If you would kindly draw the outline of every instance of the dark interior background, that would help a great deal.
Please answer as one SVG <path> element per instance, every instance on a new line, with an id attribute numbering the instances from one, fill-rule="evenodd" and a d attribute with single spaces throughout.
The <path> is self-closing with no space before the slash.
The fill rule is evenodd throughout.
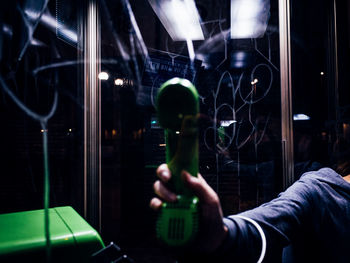
<path id="1" fill-rule="evenodd" d="M 270 0 L 270 16 L 264 37 L 253 39 L 230 39 L 228 34 L 230 26 L 230 1 L 195 0 L 205 30 L 205 41 L 193 41 L 196 57 L 192 69 L 185 41 L 172 40 L 147 1 L 129 1 L 149 56 L 142 56 L 139 46 L 129 39 L 135 39 L 135 29 L 125 8 L 125 1 L 101 0 L 99 4 L 101 24 L 101 70 L 109 74 L 109 80 L 101 80 L 102 156 L 102 237 L 106 243 L 113 241 L 125 250 L 127 254 L 137 262 L 175 262 L 158 247 L 154 234 L 156 214 L 148 208 L 149 199 L 154 196 L 152 188 L 156 167 L 165 161 L 164 133 L 157 123 L 154 96 L 161 83 L 172 77 L 179 76 L 188 78 L 195 84 L 201 97 L 200 142 L 200 172 L 220 197 L 225 215 L 232 214 L 252 208 L 275 197 L 282 189 L 281 116 L 278 11 L 278 0 Z M 27 11 L 37 12 L 43 8 L 45 1 L 28 1 L 3 2 L 0 14 L 0 75 L 7 87 L 31 110 L 43 115 L 50 111 L 56 90 L 59 97 L 56 111 L 45 130 L 14 103 L 2 87 L 0 91 L 0 213 L 39 209 L 43 208 L 43 165 L 42 134 L 47 131 L 51 182 L 51 207 L 69 205 L 83 215 L 83 169 L 84 161 L 83 128 L 84 114 L 82 69 L 84 62 L 81 58 L 83 44 L 80 31 L 85 1 L 49 0 L 44 14 L 59 21 L 77 35 L 77 41 L 69 40 L 40 20 L 30 20 Z M 350 4 L 345 1 L 337 1 L 335 39 L 333 4 L 330 0 L 311 1 L 293 0 L 291 4 L 291 23 L 293 114 L 305 114 L 311 119 L 294 121 L 294 159 L 296 180 L 304 171 L 332 165 L 333 144 L 340 139 L 350 142 L 350 93 L 347 80 L 349 69 Z M 160 70 L 153 71 L 148 67 L 150 62 L 158 64 Z M 123 79 L 123 85 L 115 85 L 115 79 Z M 227 125 L 223 124 L 233 120 L 233 111 L 236 122 Z M 257 84 L 250 83 L 256 78 Z"/>

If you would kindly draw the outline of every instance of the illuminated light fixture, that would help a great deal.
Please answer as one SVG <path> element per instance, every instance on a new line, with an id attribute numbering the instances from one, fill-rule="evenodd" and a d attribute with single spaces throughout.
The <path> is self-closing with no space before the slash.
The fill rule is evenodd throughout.
<path id="1" fill-rule="evenodd" d="M 242 68 L 246 66 L 247 62 L 247 53 L 243 51 L 237 51 L 233 53 L 232 52 L 231 59 L 231 66 L 235 68 Z"/>
<path id="2" fill-rule="evenodd" d="M 231 0 L 231 38 L 234 39 L 255 38 L 262 37 L 266 30 L 270 13 L 270 0 Z"/>
<path id="3" fill-rule="evenodd" d="M 238 61 L 234 63 L 234 67 L 237 68 L 243 68 L 245 64 L 243 61 Z"/>
<path id="4" fill-rule="evenodd" d="M 324 72 L 320 72 L 320 75 L 324 75 Z"/>
<path id="5" fill-rule="evenodd" d="M 31 45 L 36 46 L 45 46 L 47 45 L 39 40 L 33 38 L 30 42 Z"/>
<path id="6" fill-rule="evenodd" d="M 167 145 L 165 144 L 159 144 L 160 147 L 165 147 Z"/>
<path id="7" fill-rule="evenodd" d="M 115 79 L 114 84 L 117 86 L 122 86 L 124 83 L 123 79 L 117 78 L 119 79 Z"/>
<path id="8" fill-rule="evenodd" d="M 71 127 L 68 131 L 71 132 L 72 132 L 72 131 Z"/>
<path id="9" fill-rule="evenodd" d="M 177 131 L 174 133 L 179 134 L 180 134 L 180 131 Z"/>
<path id="10" fill-rule="evenodd" d="M 257 83 L 258 83 L 258 79 L 253 79 L 255 80 L 251 81 L 252 86 L 253 85 Z"/>
<path id="11" fill-rule="evenodd" d="M 204 35 L 200 23 L 200 17 L 194 1 L 192 0 L 148 0 L 151 6 L 165 28 L 171 37 L 173 41 L 204 40 Z"/>
<path id="12" fill-rule="evenodd" d="M 295 114 L 293 115 L 293 119 L 294 121 L 305 120 L 310 120 L 310 117 L 308 115 L 302 114 Z"/>
<path id="13" fill-rule="evenodd" d="M 220 121 L 220 126 L 223 127 L 227 127 L 231 125 L 232 123 L 236 123 L 238 121 L 234 120 L 222 120 L 224 121 Z"/>
<path id="14" fill-rule="evenodd" d="M 110 75 L 106 72 L 101 72 L 98 74 L 98 78 L 101 80 L 108 80 L 109 76 Z"/>

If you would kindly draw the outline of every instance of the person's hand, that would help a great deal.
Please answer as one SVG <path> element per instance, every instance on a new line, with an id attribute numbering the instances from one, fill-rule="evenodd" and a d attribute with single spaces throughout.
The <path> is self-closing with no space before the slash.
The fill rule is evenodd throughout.
<path id="1" fill-rule="evenodd" d="M 215 191 L 211 188 L 200 174 L 196 177 L 191 176 L 188 172 L 184 171 L 182 173 L 182 179 L 187 187 L 192 190 L 193 194 L 199 198 L 200 210 L 200 218 L 201 222 L 198 237 L 193 248 L 197 253 L 200 252 L 210 253 L 216 250 L 223 241 L 227 233 L 227 229 L 223 222 L 223 215 L 219 199 Z M 166 187 L 166 183 L 170 180 L 171 174 L 166 164 L 161 164 L 157 170 L 157 175 L 159 179 L 153 184 L 154 190 L 158 197 L 153 198 L 150 202 L 150 207 L 156 211 L 160 209 L 163 201 L 168 202 L 176 202 L 176 194 L 172 192 Z"/>

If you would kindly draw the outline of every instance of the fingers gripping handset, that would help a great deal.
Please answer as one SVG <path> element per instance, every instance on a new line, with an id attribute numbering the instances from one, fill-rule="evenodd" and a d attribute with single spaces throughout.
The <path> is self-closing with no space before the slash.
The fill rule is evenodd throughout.
<path id="1" fill-rule="evenodd" d="M 172 247 L 182 247 L 187 245 L 193 241 L 198 231 L 198 198 L 193 195 L 190 190 L 185 187 L 181 177 L 182 170 L 188 171 L 193 176 L 197 176 L 198 170 L 198 139 L 197 116 L 199 112 L 199 103 L 198 94 L 193 84 L 189 81 L 185 79 L 173 78 L 162 85 L 159 90 L 157 98 L 157 111 L 159 123 L 165 130 L 166 150 L 166 161 L 172 174 L 171 180 L 169 182 L 169 188 L 177 194 L 177 201 L 173 203 L 164 202 L 157 221 L 157 237 L 165 244 Z"/>

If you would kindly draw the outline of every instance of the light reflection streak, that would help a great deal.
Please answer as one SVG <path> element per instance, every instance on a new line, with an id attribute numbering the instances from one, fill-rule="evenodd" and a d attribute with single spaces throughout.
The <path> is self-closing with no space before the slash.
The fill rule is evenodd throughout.
<path id="1" fill-rule="evenodd" d="M 18 59 L 20 62 L 29 44 L 33 42 L 33 35 L 36 28 L 40 20 L 40 19 L 45 11 L 48 3 L 48 0 L 45 0 L 44 4 L 43 4 L 42 8 L 36 17 L 33 24 L 31 24 L 27 17 L 24 13 L 20 5 L 18 3 L 16 6 L 17 9 L 20 13 L 25 24 L 27 28 L 27 33 L 28 39 L 20 52 Z"/>
<path id="2" fill-rule="evenodd" d="M 69 66 L 78 65 L 76 64 L 90 63 L 89 60 L 85 60 L 84 59 L 80 60 L 72 60 L 54 63 L 49 64 L 38 67 L 33 70 L 32 73 L 34 76 L 38 74 L 39 72 L 54 68 L 64 67 Z M 100 63 L 105 64 L 120 64 L 120 61 L 113 59 L 102 59 L 97 61 Z"/>
<path id="3" fill-rule="evenodd" d="M 126 7 L 131 24 L 134 32 L 135 32 L 137 39 L 138 42 L 141 48 L 141 53 L 144 57 L 145 60 L 148 56 L 148 51 L 143 39 L 140 31 L 138 26 L 133 12 L 131 8 L 130 4 L 128 0 L 123 0 L 123 2 Z"/>

